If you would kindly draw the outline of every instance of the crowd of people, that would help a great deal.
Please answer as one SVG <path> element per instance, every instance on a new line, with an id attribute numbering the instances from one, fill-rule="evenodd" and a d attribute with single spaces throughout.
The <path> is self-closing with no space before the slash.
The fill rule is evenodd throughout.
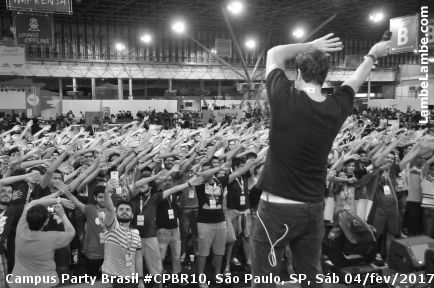
<path id="1" fill-rule="evenodd" d="M 68 273 L 70 265 L 84 258 L 88 275 L 98 275 L 102 272 L 124 277 L 133 271 L 143 274 L 142 262 L 150 274 L 163 273 L 163 261 L 170 245 L 172 273 L 181 273 L 181 262 L 188 260 L 190 254 L 195 256 L 199 274 L 204 272 L 206 258 L 212 250 L 216 274 L 230 271 L 231 263 L 250 265 L 250 244 L 251 224 L 261 193 L 255 185 L 261 172 L 268 146 L 268 128 L 254 126 L 246 120 L 195 129 L 176 128 L 167 130 L 152 124 L 145 130 L 146 117 L 139 126 L 137 121 L 89 136 L 84 130 L 72 131 L 69 127 L 50 133 L 51 126 L 45 126 L 39 132 L 31 133 L 32 121 L 23 129 L 18 125 L 1 133 L 1 178 L 0 182 L 1 280 L 5 286 L 5 274 L 54 276 L 58 273 Z M 374 199 L 375 209 L 371 216 L 378 235 L 388 237 L 425 234 L 434 238 L 433 212 L 434 146 L 434 130 L 420 128 L 412 130 L 376 124 L 377 117 L 367 118 L 383 112 L 373 110 L 354 114 L 348 118 L 335 140 L 329 156 L 328 185 L 325 196 L 333 199 L 333 212 L 327 220 L 333 222 L 339 210 L 346 209 L 368 220 L 367 202 Z M 237 239 L 241 243 L 243 255 L 232 257 L 232 249 Z M 387 255 L 383 247 L 379 247 L 378 257 L 381 261 Z M 386 181 L 390 181 L 391 186 L 385 186 Z"/>
<path id="2" fill-rule="evenodd" d="M 56 286 L 64 275 L 71 273 L 71 265 L 82 263 L 88 276 L 99 277 L 106 275 L 114 276 L 113 287 L 144 287 L 144 272 L 155 275 L 167 272 L 179 274 L 185 261 L 195 263 L 197 275 L 204 275 L 207 257 L 212 254 L 213 264 L 212 281 L 220 273 L 231 273 L 234 266 L 243 265 L 255 275 L 262 275 L 278 267 L 286 245 L 290 245 L 292 253 L 286 253 L 289 273 L 306 273 L 311 278 L 316 270 L 326 225 L 334 227 L 341 212 L 350 213 L 371 224 L 375 229 L 376 246 L 374 250 L 378 265 L 386 265 L 388 248 L 393 238 L 425 234 L 434 239 L 434 132 L 431 125 L 419 126 L 417 112 L 401 113 L 393 109 L 352 110 L 353 99 L 376 58 L 385 55 L 387 46 L 381 43 L 371 49 L 369 57 L 331 98 L 321 95 L 321 87 L 328 70 L 309 67 L 315 61 L 327 63 L 326 53 L 342 49 L 339 39 L 328 35 L 309 43 L 280 46 L 269 51 L 267 59 L 267 89 L 271 110 L 271 121 L 266 113 L 245 119 L 226 119 L 221 123 L 211 121 L 198 128 L 185 127 L 178 120 L 164 126 L 153 124 L 152 115 L 143 115 L 142 119 L 108 129 L 104 124 L 99 130 L 74 129 L 70 126 L 49 125 L 43 126 L 31 119 L 24 127 L 9 120 L 2 119 L 0 137 L 0 287 L 34 287 L 34 283 L 23 284 L 23 277 L 44 277 L 40 287 Z M 283 72 L 285 60 L 300 54 L 296 60 L 298 71 L 294 89 Z M 138 284 L 125 284 L 134 272 L 138 274 Z M 311 45 L 319 50 L 303 53 Z M 170 258 L 170 267 L 164 265 L 165 258 Z M 253 287 L 272 287 L 261 283 Z M 199 283 L 199 287 L 206 288 L 207 283 Z"/>

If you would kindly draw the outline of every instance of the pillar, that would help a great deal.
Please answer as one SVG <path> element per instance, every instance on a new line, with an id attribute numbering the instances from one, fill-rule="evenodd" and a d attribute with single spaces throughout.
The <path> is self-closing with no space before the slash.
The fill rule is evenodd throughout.
<path id="1" fill-rule="evenodd" d="M 217 86 L 218 90 L 217 95 L 220 96 L 224 96 L 222 95 L 221 86 L 221 80 L 218 80 L 218 88 Z"/>
<path id="2" fill-rule="evenodd" d="M 60 115 L 64 112 L 62 110 L 63 102 L 63 83 L 62 78 L 59 78 L 59 91 L 60 105 L 60 109 L 59 113 Z"/>
<path id="3" fill-rule="evenodd" d="M 77 90 L 77 82 L 75 77 L 71 80 L 73 80 L 73 99 L 75 99 L 78 97 L 76 96 Z"/>
<path id="4" fill-rule="evenodd" d="M 119 100 L 123 100 L 123 82 L 121 78 L 118 78 L 118 98 Z"/>
<path id="5" fill-rule="evenodd" d="M 91 86 L 92 96 L 92 100 L 96 100 L 96 80 L 93 76 L 91 79 Z"/>
<path id="6" fill-rule="evenodd" d="M 127 97 L 131 100 L 133 99 L 133 95 L 132 90 L 133 92 L 132 85 L 132 79 L 130 76 L 129 81 L 129 97 Z"/>

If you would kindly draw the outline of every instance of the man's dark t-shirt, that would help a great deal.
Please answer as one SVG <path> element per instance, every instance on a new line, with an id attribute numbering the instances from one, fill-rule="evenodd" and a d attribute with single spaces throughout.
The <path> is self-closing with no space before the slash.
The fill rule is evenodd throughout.
<path id="1" fill-rule="evenodd" d="M 16 228 L 23 211 L 25 205 L 9 205 L 6 209 L 6 211 L 0 209 L 0 254 L 5 254 L 7 258 L 8 264 L 8 273 L 11 273 L 14 265 L 15 247 Z M 4 247 L 7 246 L 7 249 Z"/>
<path id="2" fill-rule="evenodd" d="M 171 195 L 159 203 L 159 204 L 157 208 L 156 219 L 156 223 L 157 229 L 174 229 L 178 227 L 178 210 L 177 199 L 176 195 Z M 169 220 L 169 210 L 173 210 L 173 218 Z"/>
<path id="3" fill-rule="evenodd" d="M 324 102 L 317 102 L 311 99 L 304 91 L 300 91 L 294 88 L 282 69 L 275 69 L 267 77 L 267 90 L 271 110 L 270 145 L 265 165 L 257 186 L 262 190 L 284 198 L 302 202 L 317 203 L 322 201 L 326 190 L 326 168 L 328 155 L 331 149 L 334 140 L 345 120 L 352 110 L 354 95 L 353 89 L 348 86 L 340 87 L 334 95 L 328 96 Z"/>
<path id="4" fill-rule="evenodd" d="M 132 209 L 135 216 L 133 222 L 135 226 L 139 231 L 141 238 L 149 238 L 157 236 L 156 229 L 156 211 L 158 206 L 163 200 L 162 195 L 163 197 L 163 192 L 156 192 L 158 193 L 151 194 L 149 198 L 138 195 L 132 202 Z M 144 215 L 144 225 L 137 225 L 137 215 Z M 140 203 L 142 203 L 142 209 L 140 209 Z M 141 197 L 142 197 L 142 201 L 140 201 Z"/>
<path id="5" fill-rule="evenodd" d="M 250 202 L 248 186 L 248 182 L 249 172 L 247 174 L 235 179 L 232 183 L 228 184 L 227 189 L 227 203 L 226 205 L 228 209 L 238 210 L 239 211 L 243 211 L 250 208 Z M 242 195 L 244 198 L 244 204 L 241 204 L 241 199 Z M 240 187 L 243 186 L 243 188 Z"/>
<path id="6" fill-rule="evenodd" d="M 195 187 L 199 206 L 197 223 L 217 223 L 224 222 L 225 218 L 223 210 L 223 195 L 224 187 L 227 186 L 230 177 L 226 175 L 222 177 L 217 177 L 218 181 L 216 180 L 214 185 L 206 183 L 200 185 Z"/>

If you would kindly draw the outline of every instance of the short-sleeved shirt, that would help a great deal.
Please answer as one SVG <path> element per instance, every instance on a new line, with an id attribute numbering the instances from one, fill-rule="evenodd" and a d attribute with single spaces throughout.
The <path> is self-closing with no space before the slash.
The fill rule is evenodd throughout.
<path id="1" fill-rule="evenodd" d="M 58 277 L 56 271 L 56 266 L 54 260 L 54 254 L 55 250 L 69 245 L 73 238 L 72 234 L 66 232 L 48 231 L 50 232 L 34 231 L 30 230 L 26 218 L 28 206 L 26 206 L 18 223 L 16 234 L 20 236 L 15 238 L 15 246 L 20 248 L 15 250 L 15 265 L 12 273 L 14 277 L 17 276 L 33 276 L 50 277 L 58 282 Z M 25 284 L 16 283 L 9 285 L 13 288 L 34 287 L 34 284 L 25 285 Z M 38 283 L 38 287 L 50 287 L 55 286 L 54 284 L 44 285 Z"/>
<path id="2" fill-rule="evenodd" d="M 149 198 L 145 200 L 145 197 L 139 196 L 132 200 L 132 207 L 134 215 L 134 220 L 133 222 L 139 231 L 141 238 L 149 238 L 157 236 L 156 231 L 156 212 L 158 205 L 162 200 L 163 193 L 157 192 L 158 193 L 151 194 Z M 144 215 L 144 226 L 137 226 L 137 215 Z M 142 209 L 140 209 L 140 205 L 142 205 Z"/>
<path id="3" fill-rule="evenodd" d="M 156 219 L 157 230 L 158 229 L 174 229 L 178 227 L 178 208 L 177 199 L 176 195 L 170 195 L 170 196 L 160 202 L 157 208 Z M 169 214 L 169 213 L 173 213 L 173 216 Z"/>
<path id="4" fill-rule="evenodd" d="M 15 242 L 16 230 L 18 223 L 23 211 L 24 205 L 10 205 L 4 210 L 0 210 L 0 254 L 6 253 L 8 259 L 14 258 L 15 248 Z M 12 263 L 8 263 L 8 266 L 12 265 Z M 4 248 L 7 246 L 7 249 Z"/>
<path id="5" fill-rule="evenodd" d="M 83 252 L 85 256 L 89 259 L 104 259 L 104 244 L 101 244 L 100 239 L 100 233 L 105 233 L 105 229 L 104 220 L 105 213 L 103 208 L 100 208 L 96 205 L 90 204 L 85 206 L 86 226 L 84 235 L 83 248 Z"/>
<path id="6" fill-rule="evenodd" d="M 183 190 L 178 199 L 179 203 L 179 208 L 190 209 L 197 209 L 198 205 L 198 201 L 194 187 L 192 188 L 191 189 L 190 187 Z M 192 176 L 193 178 L 193 174 L 190 170 L 190 172 L 183 175 L 181 181 L 181 183 L 186 183 Z"/>
<path id="7" fill-rule="evenodd" d="M 243 211 L 250 208 L 249 207 L 250 202 L 249 198 L 248 179 L 248 175 L 236 178 L 232 183 L 228 184 L 227 189 L 227 200 L 226 204 L 228 209 L 238 210 L 239 211 Z M 241 204 L 241 197 L 244 197 L 244 204 Z"/>
<path id="8" fill-rule="evenodd" d="M 122 277 L 131 276 L 131 273 L 136 273 L 135 266 L 135 253 L 142 248 L 140 235 L 138 230 L 126 227 L 120 225 L 116 218 L 111 225 L 106 228 L 104 247 L 104 261 L 102 267 L 102 272 L 114 276 L 120 276 Z M 132 265 L 127 266 L 127 262 L 126 260 L 127 254 L 131 255 Z"/>
<path id="9" fill-rule="evenodd" d="M 267 77 L 267 89 L 271 112 L 271 122 L 269 135 L 270 145 L 265 164 L 258 183 L 258 188 L 284 198 L 302 202 L 317 203 L 322 201 L 326 190 L 326 169 L 328 156 L 334 140 L 346 118 L 352 111 L 353 102 L 355 93 L 350 86 L 341 86 L 334 95 L 330 95 L 322 102 L 313 101 L 304 91 L 295 89 L 282 69 L 275 69 Z"/>
<path id="10" fill-rule="evenodd" d="M 422 199 L 421 206 L 425 208 L 427 208 L 434 209 L 434 177 L 427 175 L 427 177 L 423 180 L 421 184 L 422 190 Z"/>
<path id="11" fill-rule="evenodd" d="M 394 164 L 390 167 L 389 174 L 388 178 L 385 177 L 385 172 L 381 171 L 377 174 L 378 180 L 378 184 L 375 199 L 378 205 L 397 205 L 396 198 L 396 193 L 395 189 L 396 185 L 396 178 L 400 171 L 399 165 Z M 390 191 L 385 191 L 385 186 L 388 186 Z"/>
<path id="12" fill-rule="evenodd" d="M 226 187 L 229 179 L 229 176 L 226 175 L 222 177 L 217 177 L 214 184 L 205 183 L 195 187 L 198 199 L 199 206 L 198 213 L 198 217 L 197 222 L 202 223 L 219 223 L 225 221 L 225 218 L 223 210 L 223 195 L 224 187 Z M 215 201 L 215 205 L 211 204 Z"/>

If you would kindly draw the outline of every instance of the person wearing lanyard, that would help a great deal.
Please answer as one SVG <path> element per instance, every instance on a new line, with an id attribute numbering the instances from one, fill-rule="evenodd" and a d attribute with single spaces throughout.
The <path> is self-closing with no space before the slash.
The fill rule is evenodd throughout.
<path id="1" fill-rule="evenodd" d="M 107 183 L 104 196 L 105 216 L 104 223 L 106 229 L 104 243 L 104 261 L 102 265 L 102 272 L 111 276 L 117 276 L 118 281 L 112 284 L 114 288 L 121 287 L 136 288 L 144 288 L 143 275 L 143 265 L 141 249 L 142 247 L 139 231 L 130 227 L 133 217 L 132 208 L 130 203 L 126 201 L 119 201 L 115 209 L 112 199 L 112 194 L 118 185 L 118 181 L 114 179 L 110 179 Z M 130 283 L 135 281 L 131 278 L 136 272 L 139 278 L 139 283 Z"/>
<path id="2" fill-rule="evenodd" d="M 221 166 L 213 168 L 211 161 L 202 165 L 202 171 L 199 175 L 204 177 L 206 183 L 199 185 L 194 185 L 198 200 L 199 206 L 197 224 L 198 222 L 198 268 L 197 273 L 200 275 L 204 273 L 205 268 L 206 258 L 209 254 L 211 247 L 213 251 L 214 276 L 220 273 L 223 256 L 225 253 L 225 248 L 227 233 L 227 226 L 223 210 L 223 191 L 229 182 L 242 175 L 248 171 L 257 161 L 252 161 L 230 175 L 222 174 L 221 178 L 213 176 L 221 171 L 229 169 L 229 163 L 226 163 Z M 209 287 L 204 283 L 200 283 L 198 287 L 203 288 Z"/>
<path id="3" fill-rule="evenodd" d="M 5 276 L 12 271 L 14 265 L 15 243 L 16 227 L 24 207 L 22 204 L 14 205 L 13 203 L 14 193 L 11 185 L 16 182 L 28 179 L 35 175 L 35 172 L 23 175 L 10 177 L 0 179 L 0 287 L 7 287 Z"/>
<path id="4" fill-rule="evenodd" d="M 380 240 L 380 237 L 385 237 L 385 248 L 382 241 L 378 241 L 378 248 L 376 258 L 378 265 L 382 265 L 384 260 L 387 256 L 388 249 L 393 238 L 399 234 L 399 211 L 395 188 L 396 187 L 395 182 L 400 172 L 400 165 L 394 164 L 395 156 L 391 151 L 393 146 L 397 144 L 397 142 L 395 142 L 380 155 L 374 162 L 374 167 L 379 167 L 365 177 L 370 177 L 371 174 L 375 176 L 369 181 L 368 187 L 371 187 L 370 198 L 374 199 L 372 207 L 369 212 L 368 223 L 372 224 L 376 230 L 377 234 L 377 240 Z"/>
<path id="5" fill-rule="evenodd" d="M 171 195 L 185 189 L 190 186 L 202 184 L 202 179 L 196 177 L 192 178 L 186 183 L 171 188 L 162 192 L 157 192 L 156 185 L 152 181 L 164 179 L 164 173 L 160 173 L 154 176 L 143 178 L 136 182 L 134 184 L 132 195 L 133 200 L 132 202 L 133 210 L 135 215 L 134 222 L 139 231 L 142 243 L 143 249 L 142 253 L 149 273 L 155 275 L 162 273 L 162 262 L 161 260 L 155 220 L 158 204 Z M 161 282 L 158 286 L 162 287 Z"/>
<path id="6" fill-rule="evenodd" d="M 96 204 L 88 204 L 86 205 L 81 202 L 69 191 L 65 192 L 65 196 L 73 202 L 74 204 L 86 218 L 86 222 L 83 245 L 83 253 L 85 257 L 85 262 L 88 275 L 101 278 L 101 273 L 100 269 L 104 259 L 104 242 L 105 232 L 104 219 L 105 217 L 104 206 L 105 186 L 97 186 L 94 193 Z"/>
<path id="7" fill-rule="evenodd" d="M 159 175 L 154 175 L 156 176 L 146 177 L 141 179 L 134 183 L 134 186 L 132 190 L 132 200 L 133 212 L 135 216 L 133 221 L 139 231 L 142 244 L 142 257 L 144 258 L 146 267 L 148 271 L 151 275 L 161 274 L 163 270 L 161 260 L 158 240 L 156 232 L 155 221 L 157 206 L 162 200 L 162 193 L 152 193 L 154 189 L 155 185 L 152 181 L 159 179 Z M 160 283 L 158 286 L 163 287 Z"/>
<path id="8" fill-rule="evenodd" d="M 249 241 L 251 225 L 250 205 L 248 185 L 248 179 L 251 175 L 243 175 L 249 172 L 250 169 L 261 162 L 255 161 L 251 161 L 245 165 L 243 160 L 239 158 L 234 158 L 232 162 L 232 175 L 237 171 L 237 176 L 230 180 L 227 189 L 227 199 L 226 206 L 227 204 L 228 221 L 227 225 L 232 225 L 233 230 L 235 235 L 235 239 L 229 239 L 227 243 L 225 273 L 230 273 L 230 263 L 232 258 L 232 263 L 237 266 L 242 265 L 236 257 L 232 257 L 232 251 L 236 240 L 241 234 L 244 254 L 247 266 L 251 266 L 250 255 L 250 241 Z"/>

